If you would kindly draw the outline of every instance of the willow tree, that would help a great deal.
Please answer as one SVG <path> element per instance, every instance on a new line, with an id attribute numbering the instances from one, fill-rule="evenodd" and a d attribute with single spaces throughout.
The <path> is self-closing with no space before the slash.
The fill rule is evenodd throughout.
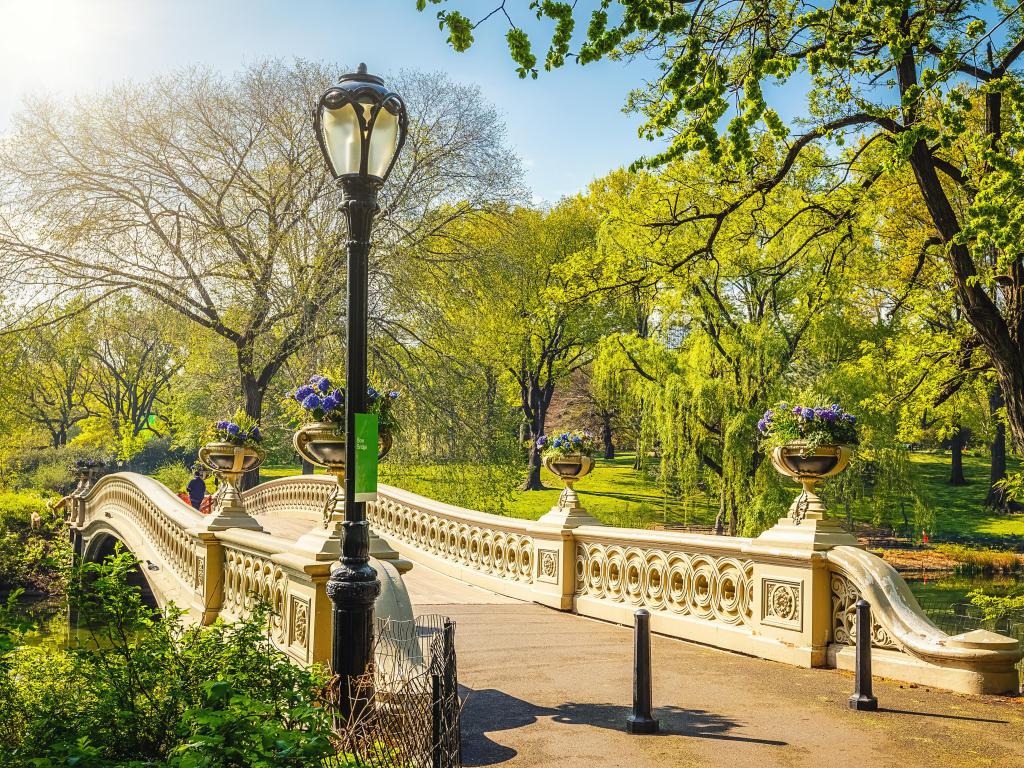
<path id="1" fill-rule="evenodd" d="M 884 151 L 882 161 L 865 167 L 858 153 L 844 155 L 841 169 L 869 184 L 883 175 L 909 170 L 953 282 L 955 295 L 990 360 L 1004 396 L 1007 423 L 1018 447 L 1024 447 L 1024 228 L 1019 212 L 1024 199 L 1020 178 L 1024 172 L 1024 85 L 1021 80 L 1024 28 L 1020 6 L 1000 2 L 923 2 L 916 0 L 882 0 L 870 3 L 836 0 L 800 5 L 741 0 L 604 0 L 589 11 L 568 2 L 530 3 L 530 11 L 555 23 L 543 68 L 554 69 L 571 60 L 584 64 L 608 57 L 660 59 L 659 76 L 631 93 L 629 107 L 644 116 L 643 137 L 666 140 L 664 149 L 642 163 L 655 167 L 698 152 L 712 164 L 739 163 L 755 184 L 714 213 L 694 208 L 679 208 L 666 223 L 681 227 L 712 222 L 702 241 L 680 256 L 679 267 L 715 252 L 725 221 L 751 200 L 785 183 L 803 153 L 819 145 L 830 149 L 855 136 Z M 472 45 L 475 24 L 509 22 L 507 41 L 520 77 L 537 76 L 538 62 L 528 37 L 504 3 L 489 8 L 432 0 L 451 45 L 461 51 Z M 779 156 L 758 157 L 754 136 L 765 131 L 786 142 Z M 787 127 L 778 106 L 800 92 L 807 104 Z M 578 22 L 585 22 L 585 32 L 574 41 Z M 421 11 L 428 1 L 416 0 Z"/>
<path id="2" fill-rule="evenodd" d="M 627 258 L 607 261 L 611 271 L 605 278 L 611 286 L 657 282 L 656 321 L 649 337 L 626 333 L 604 343 L 600 371 L 629 378 L 646 390 L 645 401 L 651 428 L 659 443 L 663 481 L 683 492 L 704 469 L 713 474 L 721 505 L 716 526 L 731 533 L 760 526 L 777 508 L 762 513 L 750 505 L 756 494 L 754 482 L 763 462 L 755 427 L 760 414 L 791 385 L 794 371 L 810 353 L 810 343 L 820 326 L 842 306 L 846 265 L 863 250 L 863 238 L 839 201 L 829 204 L 823 194 L 847 195 L 821 156 L 769 194 L 748 202 L 720 224 L 710 222 L 704 226 L 718 227 L 716 248 L 703 259 L 693 261 L 687 270 L 672 270 L 670 266 L 707 237 L 700 227 L 650 227 L 670 209 L 685 207 L 712 215 L 745 183 L 728 172 L 713 173 L 697 162 L 677 161 L 632 190 L 601 234 L 620 243 L 631 233 L 648 241 L 643 263 Z M 761 152 L 775 151 L 769 144 Z"/>
<path id="3" fill-rule="evenodd" d="M 286 360 L 325 331 L 344 322 L 346 232 L 340 202 L 315 143 L 309 115 L 310 104 L 340 74 L 334 66 L 263 61 L 229 78 L 194 69 L 71 101 L 30 98 L 0 148 L 0 268 L 16 295 L 46 301 L 73 291 L 95 298 L 130 293 L 163 305 L 225 340 L 232 349 L 244 411 L 259 420 L 269 385 Z M 379 267 L 401 244 L 441 232 L 453 222 L 507 197 L 517 186 L 517 166 L 503 146 L 503 125 L 475 88 L 452 84 L 441 76 L 404 73 L 393 80 L 413 115 L 405 151 L 381 198 L 374 263 Z"/>

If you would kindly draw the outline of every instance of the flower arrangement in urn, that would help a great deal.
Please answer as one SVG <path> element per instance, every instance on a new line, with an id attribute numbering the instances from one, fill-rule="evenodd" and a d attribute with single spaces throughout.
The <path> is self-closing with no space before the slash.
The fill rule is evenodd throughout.
<path id="1" fill-rule="evenodd" d="M 757 426 L 772 463 L 779 473 L 801 482 L 803 490 L 791 508 L 790 517 L 798 523 L 806 517 L 823 517 L 824 508 L 815 492 L 815 486 L 820 480 L 840 473 L 849 463 L 852 447 L 858 443 L 856 416 L 846 412 L 839 404 L 814 407 L 781 403 L 773 409 L 767 410 Z"/>
<path id="2" fill-rule="evenodd" d="M 540 519 L 543 522 L 553 523 L 566 527 L 574 527 L 581 524 L 597 524 L 597 520 L 590 516 L 583 508 L 572 484 L 591 472 L 594 464 L 593 455 L 598 449 L 591 433 L 587 430 L 565 431 L 553 437 L 543 435 L 537 439 L 536 446 L 540 450 L 544 465 L 564 483 L 564 488 L 555 507 Z"/>
<path id="3" fill-rule="evenodd" d="M 199 456 L 200 463 L 219 474 L 225 475 L 230 482 L 234 482 L 240 473 L 254 469 L 260 465 L 265 457 L 261 447 L 262 437 L 258 424 L 253 418 L 239 410 L 229 419 L 222 419 L 211 424 L 207 431 L 207 443 L 200 449 Z"/>
<path id="4" fill-rule="evenodd" d="M 316 374 L 287 394 L 286 406 L 304 425 L 295 433 L 294 444 L 297 452 L 306 460 L 337 472 L 343 472 L 345 460 L 345 436 L 344 432 L 345 406 L 344 384 L 336 386 L 330 375 Z M 383 458 L 391 448 L 394 436 L 400 430 L 393 408 L 400 394 L 393 390 L 384 394 L 370 385 L 367 390 L 367 412 L 377 415 L 380 440 L 379 458 Z"/>
<path id="5" fill-rule="evenodd" d="M 540 436 L 537 441 L 545 466 L 567 484 L 567 488 L 571 488 L 571 484 L 589 473 L 593 467 L 593 456 L 597 447 L 592 435 L 588 430 L 564 432 L 551 438 L 545 435 Z"/>
<path id="6" fill-rule="evenodd" d="M 826 407 L 811 407 L 781 403 L 773 409 L 767 410 L 757 425 L 763 443 L 767 449 L 800 443 L 806 452 L 810 452 L 822 445 L 856 445 L 858 441 L 855 416 L 847 412 L 837 403 Z"/>

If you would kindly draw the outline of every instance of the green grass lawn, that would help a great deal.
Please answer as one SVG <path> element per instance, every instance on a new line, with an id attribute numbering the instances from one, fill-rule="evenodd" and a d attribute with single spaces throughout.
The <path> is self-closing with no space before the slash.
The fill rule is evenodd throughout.
<path id="1" fill-rule="evenodd" d="M 623 453 L 613 460 L 598 460 L 593 472 L 575 485 L 588 511 L 605 524 L 643 528 L 662 523 L 710 527 L 717 512 L 717 499 L 698 493 L 683 499 L 666 499 L 656 479 L 648 474 L 632 470 L 633 454 Z M 988 464 L 985 455 L 964 455 L 964 468 L 969 484 L 961 487 L 949 486 L 948 481 L 950 460 L 948 452 L 919 452 L 911 455 L 912 464 L 923 486 L 924 501 L 935 519 L 928 532 L 935 538 L 954 536 L 995 537 L 1024 536 L 1024 515 L 996 515 L 982 505 L 987 492 Z M 487 478 L 468 470 L 459 472 L 450 467 L 424 465 L 399 465 L 386 462 L 381 466 L 381 481 L 436 499 L 472 508 L 479 508 L 472 486 L 501 481 L 511 488 L 515 478 Z M 562 484 L 545 469 L 541 479 L 548 490 L 531 492 L 511 490 L 501 504 L 502 514 L 524 519 L 537 519 L 556 504 Z M 261 469 L 264 479 L 299 474 L 299 467 L 274 466 Z M 1019 470 L 1019 461 L 1010 459 L 1010 471 Z M 793 484 L 794 496 L 799 489 Z"/>
<path id="2" fill-rule="evenodd" d="M 948 452 L 912 453 L 912 462 L 923 484 L 925 501 L 934 515 L 934 531 L 940 535 L 951 534 L 991 537 L 1024 536 L 1024 515 L 1007 515 L 994 513 L 983 505 L 988 491 L 989 468 L 988 457 L 984 455 L 964 455 L 964 473 L 969 485 L 959 487 L 949 485 L 950 459 Z M 1010 472 L 1020 471 L 1020 462 L 1011 457 L 1008 462 Z"/>

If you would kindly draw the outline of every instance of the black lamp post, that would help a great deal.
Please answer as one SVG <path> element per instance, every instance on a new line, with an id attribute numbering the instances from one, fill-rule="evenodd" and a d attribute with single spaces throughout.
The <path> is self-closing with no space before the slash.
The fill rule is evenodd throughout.
<path id="1" fill-rule="evenodd" d="M 367 74 L 366 65 L 361 63 L 356 73 L 345 75 L 322 95 L 313 112 L 315 134 L 326 161 L 343 194 L 342 206 L 348 220 L 347 296 L 346 435 L 346 458 L 344 539 L 340 566 L 332 574 L 325 589 L 333 604 L 333 632 L 332 667 L 342 686 L 340 701 L 345 718 L 364 699 L 352 684 L 367 671 L 373 650 L 374 604 L 381 587 L 375 571 L 369 564 L 369 537 L 364 502 L 355 501 L 356 453 L 355 414 L 366 412 L 367 388 L 368 256 L 373 217 L 378 210 L 377 194 L 392 169 L 407 135 L 408 118 L 402 97 L 388 90 L 380 78 Z"/>

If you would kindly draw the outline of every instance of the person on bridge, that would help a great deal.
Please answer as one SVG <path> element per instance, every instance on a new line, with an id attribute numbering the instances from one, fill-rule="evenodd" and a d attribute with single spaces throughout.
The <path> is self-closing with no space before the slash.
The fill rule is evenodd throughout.
<path id="1" fill-rule="evenodd" d="M 191 505 L 197 510 L 201 509 L 202 502 L 206 495 L 207 491 L 205 482 L 199 469 L 196 469 L 192 478 L 187 485 L 186 490 L 189 496 Z"/>

